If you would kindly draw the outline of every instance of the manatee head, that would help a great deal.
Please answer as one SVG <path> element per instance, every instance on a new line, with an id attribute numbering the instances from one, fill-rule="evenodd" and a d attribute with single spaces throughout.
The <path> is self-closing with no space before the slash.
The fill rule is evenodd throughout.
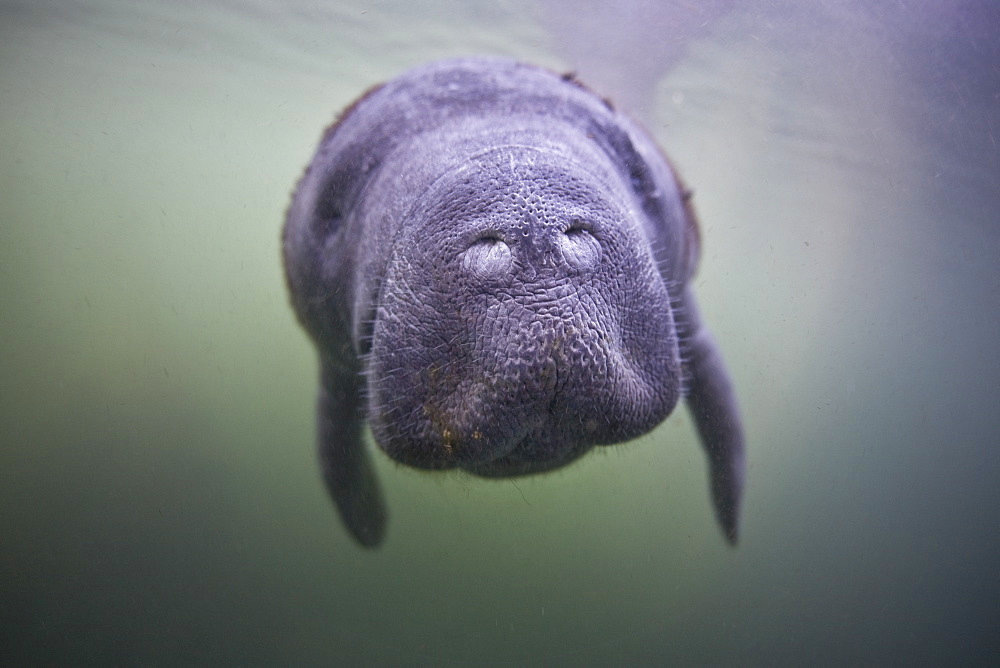
<path id="1" fill-rule="evenodd" d="M 622 443 L 649 431 L 669 415 L 683 396 L 706 453 L 713 503 L 726 538 L 735 544 L 745 471 L 744 438 L 735 393 L 717 345 L 700 316 L 691 283 L 701 244 L 688 192 L 648 134 L 572 77 L 503 59 L 460 59 L 421 66 L 362 95 L 325 133 L 294 194 L 282 236 L 285 270 L 293 308 L 317 347 L 320 367 L 316 430 L 322 476 L 347 528 L 362 546 L 378 546 L 385 533 L 387 511 L 365 440 L 365 421 L 381 449 L 398 462 L 424 469 L 462 469 L 481 476 L 504 477 L 547 471 L 571 462 L 595 445 Z"/>
<path id="2" fill-rule="evenodd" d="M 414 202 L 392 246 L 381 284 L 366 358 L 367 414 L 376 441 L 393 459 L 418 468 L 459 468 L 488 477 L 540 472 L 561 466 L 597 444 L 621 443 L 651 430 L 671 412 L 681 395 L 681 369 L 670 295 L 651 255 L 650 243 L 638 221 L 636 201 L 622 178 L 600 151 L 567 151 L 580 143 L 563 141 L 557 145 L 517 142 L 497 146 L 494 138 L 486 147 L 453 161 Z"/>

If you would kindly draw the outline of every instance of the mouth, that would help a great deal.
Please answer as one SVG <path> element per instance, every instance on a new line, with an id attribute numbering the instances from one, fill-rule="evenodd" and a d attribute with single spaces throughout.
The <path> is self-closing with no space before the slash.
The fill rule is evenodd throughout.
<path id="1" fill-rule="evenodd" d="M 477 476 L 488 478 L 510 477 L 542 473 L 561 467 L 580 457 L 593 447 L 591 443 L 555 440 L 543 434 L 530 434 L 520 441 L 506 454 L 490 460 L 460 465 L 461 469 Z"/>
<path id="2" fill-rule="evenodd" d="M 592 448 L 594 443 L 586 439 L 574 438 L 565 433 L 552 434 L 550 429 L 543 425 L 533 425 L 534 429 L 524 428 L 510 438 L 499 441 L 480 431 L 472 431 L 463 436 L 449 430 L 436 430 L 433 438 L 411 438 L 399 440 L 391 439 L 385 441 L 376 439 L 381 449 L 396 462 L 419 469 L 432 470 L 459 469 L 480 477 L 495 478 L 518 476 L 546 472 L 560 467 L 578 458 Z"/>

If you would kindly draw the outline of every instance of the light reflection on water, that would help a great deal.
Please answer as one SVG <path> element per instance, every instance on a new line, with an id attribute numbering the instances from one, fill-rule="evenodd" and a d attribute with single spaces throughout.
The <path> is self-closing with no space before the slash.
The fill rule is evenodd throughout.
<path id="1" fill-rule="evenodd" d="M 998 99 L 996 10 L 986 3 L 917 3 L 898 8 L 705 5 L 706 21 L 688 25 L 653 7 L 650 21 L 571 20 L 559 2 L 314 4 L 10 3 L 0 6 L 0 293 L 2 377 L 2 638 L 15 661 L 322 663 L 768 662 L 986 659 L 998 649 L 989 621 L 997 607 L 994 481 L 998 475 L 995 332 L 998 324 Z M 716 531 L 707 499 L 703 459 L 683 413 L 631 445 L 601 450 L 565 471 L 513 483 L 420 474 L 377 459 L 392 515 L 388 542 L 377 554 L 357 550 L 340 527 L 321 487 L 313 456 L 314 359 L 286 304 L 277 235 L 291 187 L 334 113 L 369 85 L 431 58 L 478 52 L 507 54 L 586 75 L 645 120 L 695 191 L 705 243 L 698 293 L 737 380 L 749 433 L 750 475 L 741 546 L 729 551 Z M 684 48 L 660 51 L 663 69 L 632 66 L 646 51 L 604 47 L 674 29 Z"/>

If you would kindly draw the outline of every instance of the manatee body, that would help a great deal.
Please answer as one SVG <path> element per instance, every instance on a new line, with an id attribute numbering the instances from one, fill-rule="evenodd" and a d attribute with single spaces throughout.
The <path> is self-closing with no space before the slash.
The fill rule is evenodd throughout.
<path id="1" fill-rule="evenodd" d="M 732 387 L 715 344 L 700 320 L 690 284 L 699 253 L 698 229 L 686 192 L 652 140 L 630 120 L 572 78 L 504 59 L 464 59 L 429 64 L 373 89 L 348 108 L 324 136 L 295 193 L 284 229 L 284 260 L 293 307 L 320 352 L 318 439 L 324 479 L 347 527 L 363 546 L 378 545 L 384 534 L 387 512 L 361 434 L 365 418 L 379 447 L 394 460 L 423 469 L 459 468 L 489 478 L 545 472 L 575 460 L 594 446 L 628 441 L 655 428 L 683 398 L 691 411 L 708 456 L 714 505 L 726 537 L 735 543 L 744 471 L 743 437 Z"/>

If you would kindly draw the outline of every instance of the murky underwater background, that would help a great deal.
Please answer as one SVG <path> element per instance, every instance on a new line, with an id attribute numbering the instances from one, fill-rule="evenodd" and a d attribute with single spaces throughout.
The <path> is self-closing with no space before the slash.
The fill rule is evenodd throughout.
<path id="1" fill-rule="evenodd" d="M 619 2 L 586 6 L 561 0 L 486 2 L 165 2 L 0 0 L 0 663 L 11 664 L 712 664 L 995 663 L 1000 655 L 1000 264 L 1000 5 L 985 0 L 865 2 Z M 579 74 L 645 120 L 694 190 L 706 248 L 697 284 L 703 309 L 724 350 L 741 396 L 751 455 L 740 546 L 727 548 L 711 514 L 703 456 L 683 409 L 644 439 L 595 452 L 564 471 L 509 482 L 420 473 L 375 456 L 392 517 L 387 542 L 376 552 L 353 545 L 322 488 L 314 453 L 315 353 L 288 306 L 279 257 L 279 230 L 290 193 L 324 126 L 363 89 L 428 59 L 472 53 L 506 54 Z"/>

